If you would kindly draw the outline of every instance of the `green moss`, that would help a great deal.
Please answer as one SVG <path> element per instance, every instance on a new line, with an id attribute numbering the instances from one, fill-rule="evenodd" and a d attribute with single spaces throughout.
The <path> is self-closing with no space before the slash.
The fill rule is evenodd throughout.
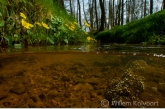
<path id="1" fill-rule="evenodd" d="M 103 43 L 115 43 L 113 42 L 120 43 L 138 44 L 145 42 L 148 44 L 165 44 L 165 10 L 163 10 L 148 16 L 139 20 L 134 21 L 127 24 L 123 26 L 117 26 L 113 28 L 110 30 L 108 30 L 100 32 L 96 35 L 96 39 L 102 42 Z"/>

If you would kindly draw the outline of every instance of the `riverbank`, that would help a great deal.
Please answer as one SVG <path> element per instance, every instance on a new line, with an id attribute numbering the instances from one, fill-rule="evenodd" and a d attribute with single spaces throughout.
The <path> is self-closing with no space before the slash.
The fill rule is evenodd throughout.
<path id="1" fill-rule="evenodd" d="M 143 45 L 150 44 L 165 44 L 165 10 L 164 10 L 157 12 L 153 14 L 143 18 L 139 20 L 133 21 L 122 26 L 117 26 L 113 28 L 110 30 L 103 31 L 97 34 L 96 37 L 97 40 L 103 43 L 119 43 L 136 44 L 145 44 Z"/>

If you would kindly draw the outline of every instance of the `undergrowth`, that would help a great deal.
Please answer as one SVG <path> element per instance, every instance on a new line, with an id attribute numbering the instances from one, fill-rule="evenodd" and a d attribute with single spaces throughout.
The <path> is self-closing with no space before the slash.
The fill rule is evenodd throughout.
<path id="1" fill-rule="evenodd" d="M 33 45 L 40 44 L 45 45 L 50 44 L 54 45 L 65 44 L 75 44 L 84 43 L 87 41 L 86 39 L 89 35 L 84 32 L 75 21 L 72 16 L 67 13 L 65 9 L 62 8 L 55 3 L 53 3 L 53 0 L 0 0 L 0 45 L 7 44 L 10 46 L 12 46 L 17 43 L 20 43 L 24 45 Z"/>

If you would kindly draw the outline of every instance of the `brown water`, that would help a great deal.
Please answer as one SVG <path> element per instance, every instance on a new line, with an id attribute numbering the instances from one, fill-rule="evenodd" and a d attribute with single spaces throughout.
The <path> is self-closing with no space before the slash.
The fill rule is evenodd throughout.
<path id="1" fill-rule="evenodd" d="M 146 47 L 138 46 L 111 45 L 97 46 L 91 46 L 89 45 L 85 47 L 83 46 L 62 46 L 56 47 L 52 46 L 46 47 L 29 47 L 28 49 L 16 48 L 11 49 L 1 48 L 0 61 L 0 107 L 111 107 L 112 101 L 107 102 L 105 93 L 110 84 L 115 80 L 120 80 L 122 76 L 127 70 L 131 70 L 133 75 L 143 78 L 142 80 L 144 84 L 144 90 L 133 101 L 129 101 L 125 100 L 125 107 L 165 107 L 165 63 L 164 52 L 165 48 L 162 46 L 144 46 Z M 145 102 L 145 105 L 140 104 L 141 102 Z"/>

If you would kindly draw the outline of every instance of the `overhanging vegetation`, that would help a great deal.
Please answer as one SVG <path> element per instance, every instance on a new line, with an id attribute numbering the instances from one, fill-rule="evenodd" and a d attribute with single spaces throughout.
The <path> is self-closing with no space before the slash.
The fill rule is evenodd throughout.
<path id="1" fill-rule="evenodd" d="M 75 21 L 71 15 L 67 14 L 66 10 L 61 8 L 62 7 L 58 6 L 56 2 L 54 4 L 53 0 L 40 0 L 42 1 L 34 0 L 18 0 L 20 1 L 14 0 L 0 0 L 0 45 L 4 45 L 7 44 L 12 47 L 14 43 L 20 43 L 24 45 L 48 44 L 58 45 L 59 44 L 73 44 L 82 43 L 86 41 L 86 37 L 88 36 Z"/>

